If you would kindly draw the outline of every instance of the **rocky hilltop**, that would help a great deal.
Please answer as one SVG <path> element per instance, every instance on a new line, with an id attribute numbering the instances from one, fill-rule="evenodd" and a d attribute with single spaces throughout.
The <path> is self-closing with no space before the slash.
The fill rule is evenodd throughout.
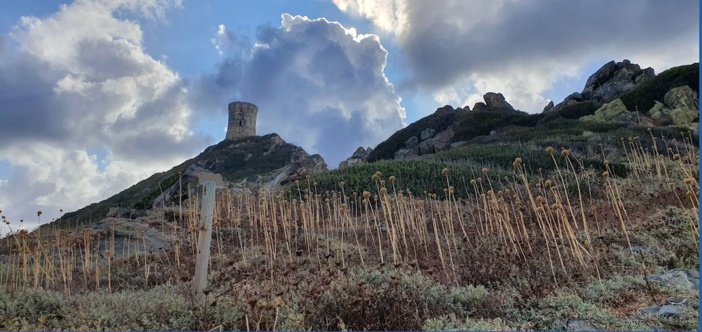
<path id="1" fill-rule="evenodd" d="M 575 120 L 579 122 L 613 124 L 617 127 L 631 127 L 688 128 L 697 133 L 699 120 L 699 63 L 672 68 L 658 75 L 650 68 L 641 69 L 640 65 L 624 60 L 620 62 L 609 61 L 588 78 L 582 91 L 574 92 L 557 104 L 550 102 L 540 114 L 529 114 L 513 108 L 501 93 L 487 92 L 483 102 L 477 102 L 472 109 L 467 106 L 454 109 L 450 104 L 440 108 L 432 114 L 400 130 L 372 150 L 360 148 L 348 159 L 339 165 L 341 169 L 354 165 L 389 159 L 399 160 L 431 155 L 467 144 L 524 141 L 529 141 L 532 135 L 524 135 L 535 129 L 542 131 L 562 125 L 574 126 L 567 121 Z"/>
<path id="2" fill-rule="evenodd" d="M 137 212 L 161 206 L 177 204 L 179 198 L 188 199 L 188 188 L 194 189 L 199 177 L 222 178 L 218 188 L 236 191 L 253 190 L 283 186 L 294 180 L 303 178 L 308 175 L 328 170 L 327 166 L 320 154 L 309 155 L 300 147 L 287 143 L 276 133 L 263 136 L 254 136 L 233 140 L 226 140 L 207 148 L 197 156 L 182 163 L 165 172 L 158 173 L 105 200 L 67 214 L 57 221 L 57 225 L 91 224 L 102 219 L 112 210 L 114 215 L 125 215 L 137 216 L 145 214 Z M 122 212 L 115 212 L 116 208 Z"/>

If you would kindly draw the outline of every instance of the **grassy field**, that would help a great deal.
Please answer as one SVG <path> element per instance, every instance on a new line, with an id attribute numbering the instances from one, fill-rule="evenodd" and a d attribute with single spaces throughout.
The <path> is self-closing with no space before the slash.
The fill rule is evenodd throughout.
<path id="1" fill-rule="evenodd" d="M 180 206 L 154 211 L 132 222 L 144 225 L 138 232 L 127 232 L 119 226 L 128 224 L 118 216 L 104 220 L 105 229 L 43 228 L 40 233 L 15 232 L 0 245 L 0 329 L 138 330 L 419 330 L 557 330 L 571 328 L 578 322 L 609 330 L 698 330 L 699 293 L 690 285 L 699 266 L 699 152 L 691 139 L 646 146 L 644 135 L 623 141 L 621 147 L 589 155 L 576 149 L 544 148 L 534 144 L 470 145 L 418 161 L 380 161 L 305 179 L 279 192 L 218 193 L 216 207 L 206 305 L 198 305 L 190 288 L 195 262 L 198 202 L 192 197 Z M 154 247 L 147 230 L 168 238 L 168 246 Z M 659 281 L 655 275 L 690 276 L 676 284 Z M 675 308 L 675 314 L 655 314 L 653 309 L 667 304 Z"/>

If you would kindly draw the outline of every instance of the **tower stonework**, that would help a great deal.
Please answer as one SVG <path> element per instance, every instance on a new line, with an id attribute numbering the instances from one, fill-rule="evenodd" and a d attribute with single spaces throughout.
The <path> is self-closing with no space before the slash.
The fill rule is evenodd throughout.
<path id="1" fill-rule="evenodd" d="M 227 130 L 226 139 L 237 139 L 256 135 L 256 125 L 258 109 L 256 105 L 246 102 L 233 102 L 228 105 L 228 128 Z"/>

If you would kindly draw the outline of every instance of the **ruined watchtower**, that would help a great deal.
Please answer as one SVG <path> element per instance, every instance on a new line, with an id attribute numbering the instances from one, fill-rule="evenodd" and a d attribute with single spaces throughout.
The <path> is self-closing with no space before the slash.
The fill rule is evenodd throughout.
<path id="1" fill-rule="evenodd" d="M 237 139 L 256 135 L 256 121 L 258 109 L 256 105 L 245 102 L 233 102 L 228 105 L 228 114 L 229 118 L 226 139 Z"/>

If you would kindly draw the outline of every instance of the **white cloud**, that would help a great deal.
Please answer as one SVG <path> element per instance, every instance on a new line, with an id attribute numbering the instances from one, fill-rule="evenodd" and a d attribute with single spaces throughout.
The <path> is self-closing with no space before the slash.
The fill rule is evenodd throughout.
<path id="1" fill-rule="evenodd" d="M 577 1 L 546 0 L 542 1 L 506 0 L 485 1 L 451 0 L 439 3 L 419 0 L 333 0 L 342 12 L 368 19 L 383 33 L 390 35 L 401 50 L 411 74 L 405 85 L 434 95 L 437 102 L 447 101 L 472 100 L 488 91 L 501 92 L 515 107 L 532 112 L 541 112 L 539 102 L 548 99 L 543 94 L 574 72 L 590 75 L 582 71 L 586 65 L 629 59 L 645 67 L 652 67 L 659 72 L 672 66 L 696 62 L 699 56 L 699 2 L 694 0 L 683 0 L 672 3 L 657 1 L 609 1 L 605 0 Z"/>
<path id="2" fill-rule="evenodd" d="M 163 63 L 145 52 L 142 42 L 142 31 L 137 19 L 163 20 L 166 10 L 180 5 L 180 1 L 150 0 L 78 0 L 46 18 L 23 17 L 8 35 L 18 48 L 0 48 L 0 105 L 0 117 L 4 119 L 0 124 L 0 159 L 8 160 L 14 170 L 0 188 L 0 206 L 11 219 L 26 219 L 39 209 L 46 211 L 47 218 L 57 217 L 59 208 L 68 212 L 108 197 L 152 174 L 170 168 L 204 147 L 205 139 L 190 132 L 191 111 L 188 105 L 185 84 L 180 77 Z M 117 13 L 131 15 L 130 19 L 116 18 Z M 89 151 L 105 151 L 101 157 Z"/>
<path id="3" fill-rule="evenodd" d="M 324 19 L 310 19 L 306 17 L 283 14 L 280 27 L 260 27 L 256 43 L 246 43 L 240 37 L 238 45 L 233 45 L 216 72 L 197 81 L 193 99 L 197 109 L 218 111 L 235 97 L 258 105 L 258 134 L 276 132 L 289 142 L 300 145 L 310 153 L 320 153 L 332 168 L 349 156 L 359 146 L 374 146 L 402 127 L 406 115 L 394 88 L 385 75 L 387 52 L 376 35 L 360 34 L 355 30 Z"/>
<path id="4" fill-rule="evenodd" d="M 455 84 L 436 89 L 432 95 L 437 103 L 444 105 L 468 106 L 472 109 L 476 102 L 484 102 L 483 97 L 486 92 L 498 92 L 503 94 L 508 102 L 517 109 L 532 113 L 539 113 L 550 100 L 542 96 L 544 92 L 550 89 L 553 84 L 565 78 L 572 78 L 582 74 L 577 66 L 562 65 L 557 69 L 539 65 L 531 66 L 524 64 L 514 64 L 499 71 L 481 72 L 475 72 L 460 80 Z"/>

